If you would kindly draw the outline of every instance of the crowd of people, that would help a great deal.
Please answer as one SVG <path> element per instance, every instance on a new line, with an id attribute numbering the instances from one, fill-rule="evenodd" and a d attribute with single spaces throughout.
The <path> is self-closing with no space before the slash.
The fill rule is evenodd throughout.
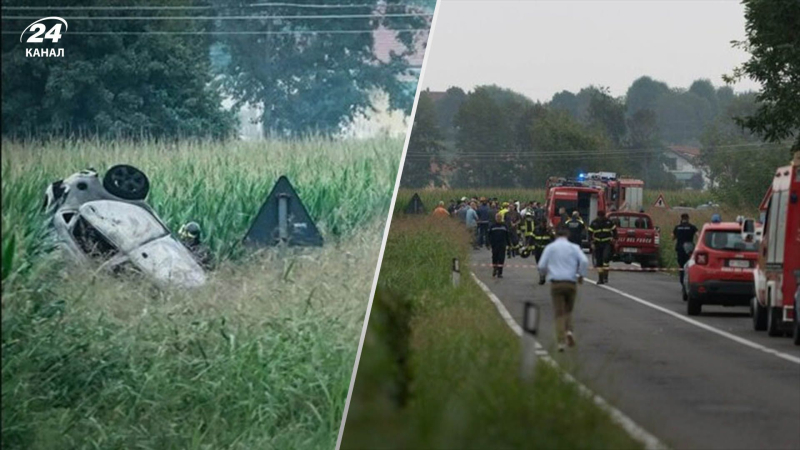
<path id="1" fill-rule="evenodd" d="M 517 200 L 501 201 L 496 198 L 477 197 L 469 198 L 463 197 L 459 201 L 451 200 L 448 206 L 442 200 L 432 214 L 438 217 L 454 217 L 463 223 L 473 236 L 472 244 L 475 249 L 485 248 L 492 250 L 493 277 L 502 278 L 505 259 L 519 256 L 525 258 L 533 256 L 538 264 L 547 245 L 554 241 L 558 230 L 551 228 L 544 205 L 537 201 L 521 202 Z M 558 227 L 566 229 L 567 240 L 580 246 L 587 231 L 594 248 L 601 284 L 608 282 L 607 268 L 611 255 L 611 242 L 616 236 L 616 225 L 606 219 L 603 212 L 588 227 L 577 210 L 570 214 L 562 207 L 558 212 L 560 219 Z M 540 274 L 540 285 L 545 283 L 544 274 Z"/>
<path id="2" fill-rule="evenodd" d="M 575 345 L 571 318 L 577 293 L 577 285 L 582 283 L 588 267 L 588 261 L 581 247 L 584 231 L 588 231 L 588 236 L 595 255 L 595 263 L 599 276 L 598 285 L 608 282 L 608 265 L 611 256 L 612 242 L 616 237 L 616 225 L 601 211 L 588 227 L 577 210 L 570 214 L 562 207 L 558 212 L 560 219 L 555 230 L 551 227 L 546 208 L 538 201 L 519 202 L 515 200 L 503 201 L 493 198 L 461 198 L 459 202 L 453 200 L 446 206 L 442 200 L 432 214 L 436 217 L 455 217 L 471 231 L 473 248 L 489 248 L 492 253 L 492 277 L 503 278 L 503 268 L 507 257 L 534 257 L 538 268 L 539 284 L 544 285 L 548 279 L 551 284 L 551 295 L 554 305 L 557 338 L 559 351 Z"/>
<path id="3" fill-rule="evenodd" d="M 609 265 L 617 235 L 617 223 L 608 218 L 604 211 L 598 211 L 596 218 L 587 226 L 579 212 L 574 210 L 570 215 L 563 207 L 558 211 L 559 221 L 554 230 L 551 226 L 546 208 L 538 201 L 520 202 L 516 200 L 501 201 L 496 198 L 477 197 L 469 198 L 464 197 L 457 201 L 453 200 L 447 205 L 441 200 L 432 214 L 436 217 L 453 217 L 462 222 L 471 232 L 474 249 L 486 248 L 492 250 L 492 277 L 502 278 L 506 258 L 534 256 L 537 265 L 540 285 L 550 281 L 556 324 L 556 331 L 559 351 L 563 351 L 565 347 L 575 345 L 571 317 L 577 293 L 577 285 L 582 283 L 588 269 L 588 261 L 581 247 L 584 235 L 588 237 L 598 275 L 597 285 L 607 284 L 609 279 Z M 683 266 L 689 258 L 698 229 L 689 222 L 688 214 L 682 214 L 681 221 L 673 231 L 679 266 Z M 680 282 L 683 283 L 683 270 L 680 270 Z M 715 221 L 721 220 L 715 215 Z"/>

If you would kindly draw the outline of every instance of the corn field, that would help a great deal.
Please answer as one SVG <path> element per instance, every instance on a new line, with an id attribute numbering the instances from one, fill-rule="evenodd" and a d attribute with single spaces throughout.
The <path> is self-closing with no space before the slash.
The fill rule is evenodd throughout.
<path id="1" fill-rule="evenodd" d="M 148 201 L 173 232 L 183 223 L 192 219 L 201 225 L 206 242 L 220 260 L 240 255 L 240 242 L 279 176 L 287 175 L 326 239 L 336 239 L 358 229 L 362 224 L 385 216 L 388 212 L 401 144 L 394 140 L 338 141 L 311 139 L 302 141 L 248 142 L 185 142 L 169 143 L 143 142 L 58 141 L 46 143 L 28 142 L 3 142 L 2 163 L 2 278 L 27 270 L 45 250 L 46 221 L 41 211 L 44 191 L 49 184 L 90 166 L 102 174 L 110 166 L 123 163 L 133 165 L 144 171 L 150 179 L 151 188 Z"/>
<path id="2" fill-rule="evenodd" d="M 334 141 L 315 139 L 289 142 L 200 142 L 156 143 L 71 141 L 38 143 L 3 142 L 2 163 L 3 296 L 2 301 L 2 447 L 8 449 L 159 448 L 294 449 L 333 448 L 336 441 L 402 147 L 400 140 Z M 46 218 L 40 210 L 46 185 L 90 166 L 101 172 L 119 162 L 142 168 L 152 182 L 148 201 L 174 232 L 185 220 L 198 220 L 218 260 L 205 285 L 194 290 L 158 289 L 134 273 L 114 275 L 64 263 L 48 247 Z M 326 239 L 323 248 L 277 249 L 251 253 L 240 250 L 239 242 L 279 176 L 287 175 Z"/>

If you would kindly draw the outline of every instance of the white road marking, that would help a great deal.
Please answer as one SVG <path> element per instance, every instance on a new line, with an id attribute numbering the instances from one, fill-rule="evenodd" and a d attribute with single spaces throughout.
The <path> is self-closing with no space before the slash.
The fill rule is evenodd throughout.
<path id="1" fill-rule="evenodd" d="M 582 394 L 592 399 L 595 404 L 610 415 L 613 421 L 622 427 L 632 437 L 643 444 L 648 450 L 668 448 L 657 438 L 645 430 L 626 415 L 608 403 L 605 399 L 594 393 L 568 373 L 560 368 L 557 362 L 545 351 L 543 346 L 538 341 L 534 340 L 537 355 L 547 364 L 557 369 L 565 380 L 575 385 Z M 470 272 L 474 280 L 490 299 L 497 309 L 500 315 L 516 335 L 522 336 L 523 331 L 521 327 L 514 319 L 499 299 L 474 273 Z"/>
<path id="2" fill-rule="evenodd" d="M 596 287 L 602 288 L 620 295 L 636 302 L 672 316 L 687 323 L 691 324 L 705 330 L 726 338 L 743 345 L 783 359 L 792 362 L 796 364 L 800 364 L 800 358 L 789 354 L 778 351 L 757 343 L 722 330 L 690 318 L 663 307 L 650 302 L 607 285 L 600 285 Z M 587 282 L 597 285 L 596 281 L 585 278 Z"/>

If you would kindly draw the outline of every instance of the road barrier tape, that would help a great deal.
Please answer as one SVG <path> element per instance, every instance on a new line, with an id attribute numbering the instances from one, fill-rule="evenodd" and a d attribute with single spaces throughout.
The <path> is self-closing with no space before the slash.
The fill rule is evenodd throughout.
<path id="1" fill-rule="evenodd" d="M 628 267 L 622 268 L 609 267 L 605 269 L 609 271 L 626 272 L 679 272 L 681 268 L 640 268 L 636 267 L 626 268 Z M 476 267 L 492 267 L 515 268 L 537 268 L 537 265 L 515 264 L 507 264 L 499 265 L 475 263 L 471 263 L 471 266 Z M 592 270 L 596 270 L 596 268 L 591 268 Z"/>

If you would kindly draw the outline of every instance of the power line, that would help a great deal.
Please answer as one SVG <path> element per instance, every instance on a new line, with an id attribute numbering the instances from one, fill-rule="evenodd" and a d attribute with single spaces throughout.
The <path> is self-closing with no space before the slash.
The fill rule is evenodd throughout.
<path id="1" fill-rule="evenodd" d="M 495 152 L 489 151 L 463 152 L 455 151 L 451 156 L 460 157 L 496 157 L 519 156 L 553 156 L 557 157 L 565 155 L 592 156 L 599 156 L 619 154 L 626 155 L 650 155 L 675 151 L 668 148 L 662 148 L 655 147 L 651 148 L 631 149 L 610 149 L 584 150 L 578 149 L 556 150 L 507 150 Z M 707 148 L 710 150 L 719 151 L 742 151 L 755 150 L 773 147 L 784 147 L 788 144 L 774 143 L 749 143 L 745 144 L 733 144 Z M 424 152 L 419 152 L 409 149 L 407 154 L 412 155 L 424 155 L 428 153 Z"/>
<path id="2" fill-rule="evenodd" d="M 263 16 L 256 15 L 242 16 L 225 15 L 217 16 L 71 16 L 61 17 L 66 20 L 308 20 L 331 19 L 372 19 L 390 17 L 432 17 L 431 13 L 387 13 L 385 14 L 346 14 L 314 15 L 297 15 Z M 41 19 L 41 17 L 35 16 L 3 16 L 3 20 L 32 20 Z"/>
<path id="3" fill-rule="evenodd" d="M 363 8 L 392 7 L 402 6 L 405 7 L 408 5 L 375 3 L 359 4 L 311 4 L 280 2 L 273 3 L 255 3 L 247 5 L 235 6 L 184 6 L 162 5 L 128 6 L 15 6 L 0 6 L 0 9 L 12 11 L 25 10 L 87 10 L 110 11 L 145 10 L 197 10 L 220 9 L 236 7 L 286 7 L 310 9 L 330 9 Z"/>
<path id="4" fill-rule="evenodd" d="M 374 28 L 369 30 L 292 30 L 270 31 L 89 31 L 83 32 L 77 31 L 68 33 L 70 36 L 75 35 L 293 35 L 316 34 L 372 34 L 376 32 Z M 429 32 L 428 28 L 418 29 L 391 30 L 396 33 L 406 33 Z M 18 35 L 23 32 L 6 31 L 2 31 L 2 35 Z"/>

